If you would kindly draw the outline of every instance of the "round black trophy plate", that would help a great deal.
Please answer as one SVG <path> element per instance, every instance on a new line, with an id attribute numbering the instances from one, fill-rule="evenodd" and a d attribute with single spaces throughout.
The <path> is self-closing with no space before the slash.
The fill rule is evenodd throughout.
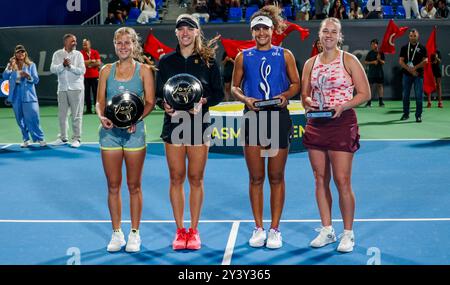
<path id="1" fill-rule="evenodd" d="M 189 74 L 183 73 L 174 76 L 169 79 L 165 84 L 163 88 L 163 94 L 166 101 L 173 109 L 178 110 L 189 110 L 193 108 L 195 103 L 199 102 L 203 94 L 203 90 L 201 82 L 195 77 Z"/>
<path id="2" fill-rule="evenodd" d="M 113 122 L 114 126 L 121 128 L 127 128 L 136 123 L 142 115 L 144 110 L 144 103 L 142 98 L 134 93 L 127 91 L 113 96 L 112 98 L 107 104 L 105 111 L 105 116 Z"/>

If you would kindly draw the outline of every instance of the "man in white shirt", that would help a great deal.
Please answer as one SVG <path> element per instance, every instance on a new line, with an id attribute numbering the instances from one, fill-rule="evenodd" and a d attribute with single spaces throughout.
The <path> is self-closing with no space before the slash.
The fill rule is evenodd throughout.
<path id="1" fill-rule="evenodd" d="M 82 120 L 84 104 L 84 74 L 86 70 L 82 53 L 76 50 L 76 36 L 72 34 L 67 34 L 63 36 L 64 47 L 56 51 L 53 55 L 50 71 L 58 76 L 58 87 L 57 91 L 58 101 L 58 115 L 60 128 L 60 132 L 57 139 L 54 144 L 66 144 L 68 141 L 68 112 L 70 107 L 72 119 L 72 125 L 73 133 L 71 146 L 76 148 L 80 146 L 81 142 L 81 136 Z"/>

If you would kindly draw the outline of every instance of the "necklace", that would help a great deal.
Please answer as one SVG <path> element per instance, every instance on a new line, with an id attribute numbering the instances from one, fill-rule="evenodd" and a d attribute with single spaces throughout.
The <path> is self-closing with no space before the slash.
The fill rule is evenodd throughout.
<path id="1" fill-rule="evenodd" d="M 127 66 L 123 67 L 120 62 L 117 63 L 116 74 L 116 79 L 123 81 L 127 81 L 129 80 L 133 77 L 135 64 L 134 60 L 129 66 Z"/>

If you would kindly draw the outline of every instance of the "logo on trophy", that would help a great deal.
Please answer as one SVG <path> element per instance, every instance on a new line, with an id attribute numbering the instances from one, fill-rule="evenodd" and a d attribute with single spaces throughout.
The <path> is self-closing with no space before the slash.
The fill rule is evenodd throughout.
<path id="1" fill-rule="evenodd" d="M 191 75 L 186 73 L 182 73 L 171 77 L 164 85 L 163 90 L 163 94 L 166 101 L 173 109 L 178 110 L 182 110 L 186 111 L 192 109 L 195 104 L 199 102 L 203 94 L 203 90 L 201 82 L 195 77 Z"/>
<path id="2" fill-rule="evenodd" d="M 271 70 L 271 66 L 269 65 L 265 66 L 266 58 L 263 57 L 262 60 L 263 60 L 260 69 L 260 73 L 263 80 L 264 81 L 259 84 L 260 89 L 264 92 L 264 98 L 266 99 L 256 101 L 252 104 L 255 106 L 253 107 L 265 109 L 263 108 L 269 108 L 274 107 L 281 103 L 283 101 L 279 98 L 270 98 L 270 86 L 268 82 L 267 78 L 270 74 Z"/>
<path id="3" fill-rule="evenodd" d="M 323 87 L 328 78 L 327 76 L 323 76 L 318 80 L 319 82 L 319 86 L 320 92 L 313 95 L 316 99 L 318 103 L 318 110 L 311 110 L 307 112 L 306 113 L 306 118 L 330 118 L 335 114 L 335 110 L 331 109 L 324 109 L 324 100 L 325 102 L 324 96 Z"/>
<path id="4" fill-rule="evenodd" d="M 112 98 L 107 104 L 105 111 L 105 116 L 112 121 L 115 127 L 120 128 L 128 128 L 132 125 L 136 123 L 141 117 L 143 113 L 144 109 L 144 103 L 142 98 L 134 93 L 129 91 L 125 91 L 112 97 Z"/>

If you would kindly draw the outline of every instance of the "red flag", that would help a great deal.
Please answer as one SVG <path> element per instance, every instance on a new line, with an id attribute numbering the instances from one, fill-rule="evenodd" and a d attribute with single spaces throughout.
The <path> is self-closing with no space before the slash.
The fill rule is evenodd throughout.
<path id="1" fill-rule="evenodd" d="M 432 61 L 431 56 L 436 53 L 436 26 L 434 26 L 426 45 L 426 47 L 428 58 L 428 63 L 425 65 L 424 70 L 424 74 L 423 89 L 426 94 L 430 94 L 434 91 L 436 90 L 436 86 L 434 77 L 432 69 Z"/>
<path id="2" fill-rule="evenodd" d="M 392 19 L 390 19 L 390 20 L 383 38 L 383 40 L 380 48 L 379 51 L 384 53 L 387 54 L 393 54 L 395 53 L 395 49 L 394 40 L 402 36 L 408 29 L 408 27 L 400 27 L 400 28 L 396 25 Z"/>
<path id="3" fill-rule="evenodd" d="M 233 58 L 235 58 L 239 52 L 245 49 L 251 48 L 255 46 L 256 44 L 254 40 L 245 40 L 247 41 L 239 40 L 233 40 L 229 39 L 221 38 L 221 42 L 228 57 Z"/>
<path id="4" fill-rule="evenodd" d="M 320 53 L 319 52 L 319 51 L 317 47 L 317 42 L 314 42 L 310 57 L 312 57 Z"/>
<path id="5" fill-rule="evenodd" d="M 233 40 L 229 39 L 221 38 L 222 45 L 224 46 L 225 51 L 230 58 L 235 58 L 240 51 L 256 46 L 255 40 Z M 272 44 L 279 46 L 282 42 L 291 32 L 296 31 L 300 31 L 300 37 L 302 40 L 306 39 L 309 35 L 309 30 L 301 27 L 300 26 L 286 21 L 285 23 L 288 25 L 284 32 L 280 34 L 274 32 L 272 38 Z"/>
<path id="6" fill-rule="evenodd" d="M 296 31 L 300 32 L 300 36 L 301 40 L 302 40 L 306 39 L 309 35 L 309 29 L 303 28 L 300 26 L 296 24 L 286 21 L 285 20 L 285 25 L 286 23 L 287 27 L 281 34 L 274 32 L 272 38 L 272 44 L 275 45 L 279 46 L 282 42 L 291 32 Z"/>
<path id="7" fill-rule="evenodd" d="M 167 46 L 160 42 L 153 34 L 152 30 L 151 30 L 148 36 L 144 45 L 144 50 L 145 52 L 150 54 L 154 59 L 159 60 L 161 56 L 161 55 L 169 53 L 173 51 L 174 49 Z"/>

